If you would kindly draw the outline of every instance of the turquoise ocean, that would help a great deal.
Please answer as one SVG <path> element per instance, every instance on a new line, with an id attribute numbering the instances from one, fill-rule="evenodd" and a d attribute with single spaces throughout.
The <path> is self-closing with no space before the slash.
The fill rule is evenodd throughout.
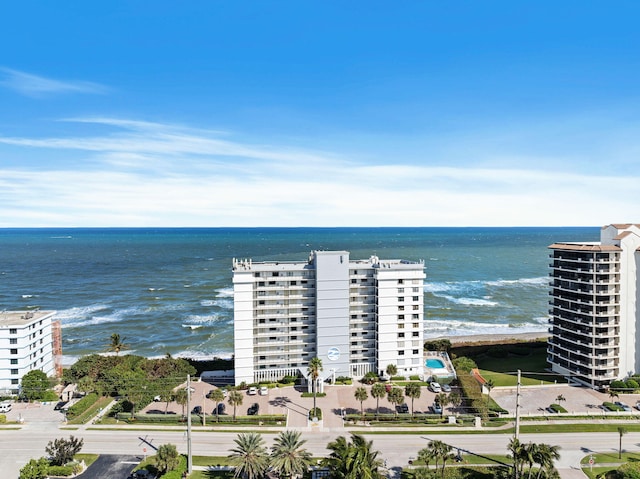
<path id="1" fill-rule="evenodd" d="M 426 271 L 424 293 L 426 337 L 484 334 L 507 334 L 547 331 L 549 244 L 558 241 L 598 241 L 599 227 L 474 228 L 208 228 L 0 229 L 0 310 L 19 310 L 38 307 L 43 310 L 55 310 L 62 324 L 64 362 L 68 364 L 84 354 L 104 351 L 113 332 L 123 336 L 132 353 L 154 358 L 168 354 L 198 358 L 227 357 L 233 353 L 233 313 L 232 258 L 251 258 L 255 261 L 306 261 L 311 250 L 347 250 L 352 259 L 365 259 L 373 255 L 386 259 L 424 260 Z"/>

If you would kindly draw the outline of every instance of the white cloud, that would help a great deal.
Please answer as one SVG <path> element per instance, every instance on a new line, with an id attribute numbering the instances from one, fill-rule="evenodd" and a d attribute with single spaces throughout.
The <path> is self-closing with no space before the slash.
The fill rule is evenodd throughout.
<path id="1" fill-rule="evenodd" d="M 124 120 L 92 119 L 84 120 L 122 128 L 120 132 L 86 138 L 0 138 L 0 142 L 18 146 L 85 153 L 88 159 L 81 168 L 52 163 L 35 170 L 25 167 L 0 170 L 0 227 L 17 226 L 438 226 L 597 225 L 620 221 L 637 221 L 637 177 L 591 176 L 578 172 L 562 173 L 535 169 L 452 167 L 406 165 L 398 161 L 376 166 L 364 164 L 332 154 L 266 145 L 253 145 L 220 138 L 221 133 L 160 124 Z"/>
<path id="2" fill-rule="evenodd" d="M 0 85 L 9 88 L 27 96 L 34 97 L 38 97 L 51 94 L 70 93 L 97 94 L 102 94 L 106 93 L 108 89 L 104 86 L 97 83 L 82 81 L 64 81 L 56 80 L 8 68 L 0 68 L 0 72 L 4 73 L 4 78 L 0 79 Z"/>

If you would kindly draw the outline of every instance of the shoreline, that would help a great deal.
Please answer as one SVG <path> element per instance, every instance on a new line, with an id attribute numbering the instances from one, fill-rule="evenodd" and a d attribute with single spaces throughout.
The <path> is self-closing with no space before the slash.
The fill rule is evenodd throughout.
<path id="1" fill-rule="evenodd" d="M 520 342 L 525 342 L 546 339 L 550 338 L 550 333 L 544 331 L 539 332 L 533 332 L 510 334 L 482 334 L 441 337 L 427 339 L 426 341 L 435 340 L 448 339 L 452 345 L 457 346 L 466 344 L 489 343 L 495 344 L 497 343 Z"/>

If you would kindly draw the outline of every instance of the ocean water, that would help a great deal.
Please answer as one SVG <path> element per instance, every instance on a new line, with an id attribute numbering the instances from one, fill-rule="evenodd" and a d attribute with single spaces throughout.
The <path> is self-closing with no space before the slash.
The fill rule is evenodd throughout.
<path id="1" fill-rule="evenodd" d="M 548 245 L 556 241 L 595 241 L 599 239 L 599 227 L 570 228 L 222 228 L 200 229 L 0 229 L 0 311 L 38 307 L 44 310 L 56 310 L 63 326 L 63 351 L 66 364 L 85 354 L 104 351 L 113 332 L 123 336 L 131 352 L 149 357 L 171 355 L 201 358 L 232 355 L 233 349 L 233 317 L 232 258 L 251 258 L 255 261 L 305 261 L 311 250 L 348 250 L 352 259 L 364 259 L 374 254 L 384 259 L 425 260 L 426 276 L 424 291 L 426 337 L 497 333 L 543 332 L 547 329 L 549 254 Z"/>

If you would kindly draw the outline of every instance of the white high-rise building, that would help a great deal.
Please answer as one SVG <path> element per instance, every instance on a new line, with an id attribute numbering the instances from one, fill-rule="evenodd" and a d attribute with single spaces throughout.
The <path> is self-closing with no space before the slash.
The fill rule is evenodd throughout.
<path id="1" fill-rule="evenodd" d="M 235 384 L 277 380 L 287 375 L 306 375 L 309 360 L 317 356 L 323 361 L 323 377 L 337 376 L 362 377 L 368 372 L 383 373 L 389 364 L 397 365 L 399 375 L 421 375 L 423 371 L 423 301 L 424 263 L 399 260 L 381 260 L 374 255 L 366 260 L 350 260 L 348 251 L 313 251 L 305 262 L 255 262 L 233 259 Z"/>
<path id="2" fill-rule="evenodd" d="M 638 263 L 640 259 L 640 224 L 613 224 L 602 228 L 600 242 L 570 243 L 556 243 L 551 245 L 550 337 L 548 349 L 548 360 L 553 371 L 569 376 L 573 380 L 593 388 L 607 387 L 612 380 L 623 379 L 636 372 L 640 372 L 640 336 L 638 304 L 640 297 Z"/>
<path id="3" fill-rule="evenodd" d="M 0 395 L 19 394 L 20 380 L 27 372 L 34 370 L 40 370 L 50 376 L 60 373 L 59 362 L 61 352 L 59 323 L 52 320 L 56 312 L 50 311 L 5 311 L 0 313 Z"/>

